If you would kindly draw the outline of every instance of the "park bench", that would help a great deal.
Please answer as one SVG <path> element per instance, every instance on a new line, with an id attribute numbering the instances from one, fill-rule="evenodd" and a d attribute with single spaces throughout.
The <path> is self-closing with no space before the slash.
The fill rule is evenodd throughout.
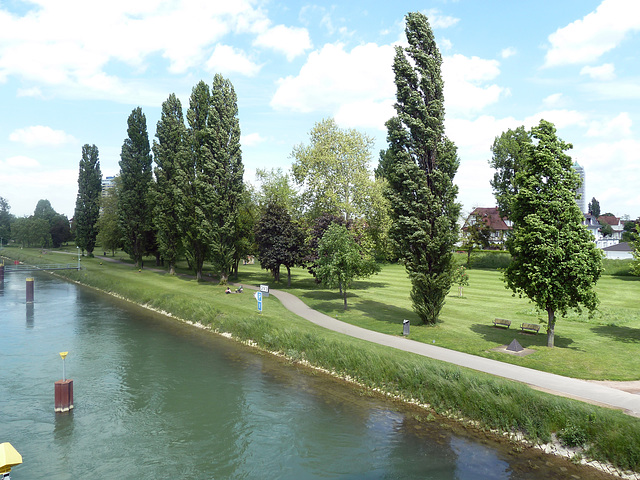
<path id="1" fill-rule="evenodd" d="M 508 329 L 510 326 L 512 321 L 503 319 L 495 318 L 493 322 L 494 326 L 499 327 L 505 327 Z"/>
<path id="2" fill-rule="evenodd" d="M 540 327 L 540 325 L 538 324 L 523 323 L 522 322 L 521 327 L 522 332 L 531 332 L 536 334 L 539 333 Z"/>

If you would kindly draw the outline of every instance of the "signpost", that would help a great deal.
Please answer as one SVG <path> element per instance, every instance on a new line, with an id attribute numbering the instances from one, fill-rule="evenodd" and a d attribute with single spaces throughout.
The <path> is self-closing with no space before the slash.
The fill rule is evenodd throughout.
<path id="1" fill-rule="evenodd" d="M 269 295 L 269 285 L 261 284 L 260 287 L 260 292 L 262 293 L 264 297 L 268 297 Z"/>
<path id="2" fill-rule="evenodd" d="M 261 314 L 262 310 L 262 304 L 263 292 L 257 291 L 254 295 L 257 301 L 258 310 Z"/>

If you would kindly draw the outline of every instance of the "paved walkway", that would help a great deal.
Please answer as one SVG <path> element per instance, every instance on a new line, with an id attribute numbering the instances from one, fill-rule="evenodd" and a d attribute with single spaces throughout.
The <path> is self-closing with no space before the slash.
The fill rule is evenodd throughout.
<path id="1" fill-rule="evenodd" d="M 543 391 L 591 403 L 625 411 L 629 415 L 640 417 L 640 395 L 627 392 L 599 384 L 553 374 L 447 349 L 437 346 L 411 340 L 407 338 L 380 333 L 345 323 L 312 309 L 294 295 L 280 290 L 270 290 L 269 294 L 278 298 L 285 307 L 292 312 L 318 325 L 343 334 L 442 361 L 524 383 Z M 256 286 L 245 286 L 245 288 L 257 290 Z"/>

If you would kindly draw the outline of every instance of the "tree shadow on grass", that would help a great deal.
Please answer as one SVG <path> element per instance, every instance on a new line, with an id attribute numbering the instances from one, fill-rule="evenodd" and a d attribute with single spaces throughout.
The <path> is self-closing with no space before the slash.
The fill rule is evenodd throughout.
<path id="1" fill-rule="evenodd" d="M 482 337 L 485 341 L 502 345 L 509 345 L 514 338 L 524 347 L 538 346 L 547 347 L 547 337 L 546 332 L 542 333 L 534 334 L 522 332 L 519 327 L 506 329 L 501 327 L 496 327 L 492 324 L 472 324 L 471 330 Z M 567 348 L 580 351 L 580 348 L 569 346 L 575 342 L 570 338 L 561 336 L 556 333 L 554 340 L 555 347 L 562 348 Z M 541 332 L 544 330 L 541 325 Z"/>
<path id="2" fill-rule="evenodd" d="M 613 340 L 625 343 L 640 343 L 640 329 L 628 327 L 611 325 L 591 327 L 591 331 L 599 335 L 605 336 Z"/>

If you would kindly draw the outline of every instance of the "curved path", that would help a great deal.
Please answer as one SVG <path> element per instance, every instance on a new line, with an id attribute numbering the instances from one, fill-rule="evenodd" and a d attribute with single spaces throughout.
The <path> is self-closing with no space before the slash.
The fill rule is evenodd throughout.
<path id="1" fill-rule="evenodd" d="M 357 338 L 409 352 L 527 384 L 539 390 L 599 405 L 621 410 L 630 415 L 640 417 L 640 395 L 627 392 L 600 384 L 553 374 L 481 357 L 411 340 L 403 337 L 380 333 L 345 323 L 312 309 L 294 295 L 280 290 L 270 290 L 270 295 L 277 297 L 288 310 L 322 327 Z M 252 285 L 244 288 L 258 290 Z"/>

